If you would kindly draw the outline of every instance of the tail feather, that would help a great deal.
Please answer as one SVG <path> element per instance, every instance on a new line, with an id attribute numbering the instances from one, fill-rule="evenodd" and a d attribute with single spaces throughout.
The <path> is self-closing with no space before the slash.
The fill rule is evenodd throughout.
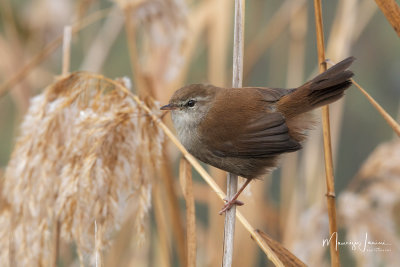
<path id="1" fill-rule="evenodd" d="M 339 99 L 344 95 L 344 90 L 346 90 L 350 85 L 351 87 L 352 82 L 348 80 L 344 82 L 327 88 L 323 88 L 323 90 L 316 90 L 312 91 L 309 95 L 309 103 L 312 108 L 320 107 L 321 106 L 334 102 Z"/>
<path id="2" fill-rule="evenodd" d="M 342 81 L 350 79 L 354 75 L 350 70 L 346 70 L 348 69 L 355 59 L 354 57 L 349 57 L 333 66 L 326 71 L 320 74 L 306 84 L 311 83 L 310 90 L 318 90 L 330 87 L 336 85 Z"/>
<path id="3" fill-rule="evenodd" d="M 311 82 L 310 86 L 310 90 L 319 90 L 335 86 L 340 83 L 349 79 L 353 76 L 353 72 L 349 70 L 345 70 L 338 73 L 336 73 L 329 75 L 325 73 L 323 73 L 317 76 L 317 77 L 310 81 Z"/>
<path id="4" fill-rule="evenodd" d="M 351 79 L 353 72 L 347 69 L 355 59 L 354 57 L 350 57 L 338 63 L 323 73 L 322 73 L 298 88 L 293 90 L 293 92 L 281 98 L 277 105 L 278 109 L 284 114 L 286 118 L 294 117 L 306 112 L 310 111 L 318 107 L 329 104 L 339 99 L 343 96 L 345 90 L 352 85 Z"/>

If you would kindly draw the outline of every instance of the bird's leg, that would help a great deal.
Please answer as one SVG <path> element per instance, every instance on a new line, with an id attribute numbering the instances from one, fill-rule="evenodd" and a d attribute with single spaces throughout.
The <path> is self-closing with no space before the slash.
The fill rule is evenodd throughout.
<path id="1" fill-rule="evenodd" d="M 239 206 L 244 205 L 244 203 L 236 199 L 239 197 L 239 196 L 247 186 L 250 183 L 251 179 L 246 179 L 246 181 L 240 188 L 233 197 L 232 199 L 228 201 L 227 199 L 224 201 L 228 202 L 224 205 L 223 209 L 218 213 L 221 215 L 228 210 L 234 205 L 238 205 Z"/>

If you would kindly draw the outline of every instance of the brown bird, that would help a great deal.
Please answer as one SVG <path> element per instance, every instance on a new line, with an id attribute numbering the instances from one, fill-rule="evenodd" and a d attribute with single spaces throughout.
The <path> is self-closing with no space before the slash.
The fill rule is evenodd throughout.
<path id="1" fill-rule="evenodd" d="M 265 88 L 257 87 L 235 88 L 222 88 L 211 85 L 195 84 L 186 86 L 176 91 L 171 98 L 168 105 L 163 106 L 161 110 L 171 110 L 173 123 L 180 141 L 190 153 L 200 160 L 206 163 L 231 173 L 247 178 L 246 182 L 231 200 L 227 201 L 220 213 L 225 211 L 235 204 L 244 204 L 237 200 L 239 195 L 252 179 L 259 178 L 277 166 L 277 158 L 283 153 L 296 151 L 302 148 L 301 142 L 306 138 L 306 131 L 313 127 L 314 121 L 310 113 L 314 109 L 331 103 L 341 98 L 345 90 L 352 84 L 351 79 L 353 73 L 347 69 L 356 58 L 350 56 L 303 85 L 294 89 Z"/>

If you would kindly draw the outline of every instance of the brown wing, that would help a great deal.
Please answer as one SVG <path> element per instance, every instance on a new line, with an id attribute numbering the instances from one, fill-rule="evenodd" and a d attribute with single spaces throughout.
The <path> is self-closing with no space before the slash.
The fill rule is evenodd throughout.
<path id="1" fill-rule="evenodd" d="M 301 144 L 290 137 L 287 126 L 283 117 L 280 113 L 267 113 L 262 117 L 251 121 L 245 125 L 243 125 L 243 130 L 241 130 L 236 138 L 231 139 L 227 139 L 215 146 L 213 150 L 212 150 L 215 155 L 222 157 L 258 158 L 275 156 L 283 153 L 295 151 L 301 149 Z"/>
<path id="2" fill-rule="evenodd" d="M 200 128 L 203 131 L 208 131 L 203 135 L 202 143 L 217 156 L 222 157 L 257 158 L 271 157 L 286 152 L 296 151 L 302 146 L 290 136 L 284 117 L 281 113 L 275 111 L 275 102 L 279 100 L 284 94 L 291 91 L 280 89 L 243 88 L 245 89 L 227 89 L 221 96 L 217 96 L 216 101 Z M 225 105 L 217 105 L 223 96 L 224 103 L 231 103 L 228 107 Z M 219 119 L 209 120 L 210 117 Z M 254 90 L 251 93 L 246 90 Z"/>

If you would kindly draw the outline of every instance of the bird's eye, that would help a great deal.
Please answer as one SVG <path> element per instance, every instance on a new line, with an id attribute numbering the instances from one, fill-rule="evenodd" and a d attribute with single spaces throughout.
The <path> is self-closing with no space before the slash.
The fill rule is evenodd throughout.
<path id="1" fill-rule="evenodd" d="M 195 100 L 189 100 L 186 105 L 189 107 L 194 107 L 196 102 Z"/>

